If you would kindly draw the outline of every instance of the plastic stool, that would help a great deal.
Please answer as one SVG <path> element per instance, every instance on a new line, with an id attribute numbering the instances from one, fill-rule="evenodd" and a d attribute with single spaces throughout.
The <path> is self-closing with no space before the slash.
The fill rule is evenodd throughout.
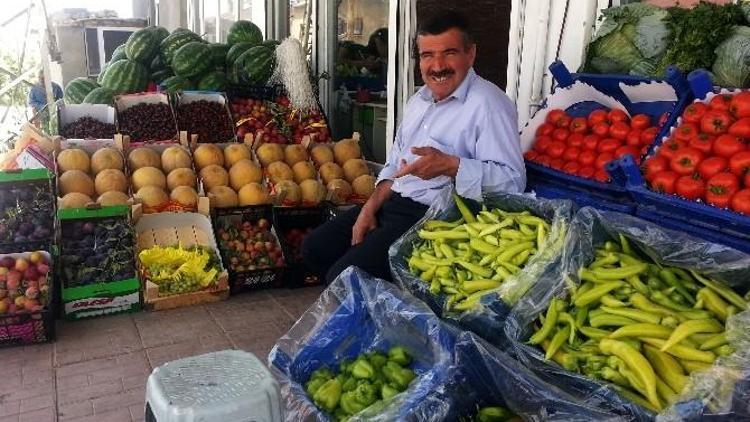
<path id="1" fill-rule="evenodd" d="M 256 356 L 247 352 L 236 350 L 226 350 L 172 361 L 154 369 L 147 382 L 145 421 L 168 422 L 187 422 L 210 421 L 235 422 L 274 422 L 281 421 L 279 385 L 270 372 Z"/>

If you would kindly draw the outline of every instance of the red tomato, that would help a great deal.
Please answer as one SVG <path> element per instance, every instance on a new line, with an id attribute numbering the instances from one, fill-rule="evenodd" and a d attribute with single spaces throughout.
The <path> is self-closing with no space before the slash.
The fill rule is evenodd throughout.
<path id="1" fill-rule="evenodd" d="M 559 123 L 564 120 L 567 115 L 564 110 L 558 109 L 553 109 L 548 112 L 545 118 L 545 122 L 550 124 L 556 127 L 563 127 Z"/>
<path id="2" fill-rule="evenodd" d="M 593 133 L 601 137 L 606 137 L 609 133 L 609 126 L 610 125 L 605 122 L 602 122 L 595 124 L 591 129 Z"/>
<path id="3" fill-rule="evenodd" d="M 573 161 L 577 161 L 578 157 L 581 152 L 580 148 L 574 147 L 569 147 L 563 152 L 562 157 L 563 159 L 568 162 Z"/>
<path id="4" fill-rule="evenodd" d="M 599 153 L 613 152 L 623 144 L 619 140 L 612 138 L 605 138 L 600 141 L 596 151 L 601 152 Z"/>
<path id="5" fill-rule="evenodd" d="M 732 173 L 740 177 L 743 177 L 750 172 L 750 150 L 745 150 L 737 153 L 732 156 L 729 160 L 729 167 Z"/>
<path id="6" fill-rule="evenodd" d="M 670 161 L 670 169 L 681 175 L 688 175 L 695 172 L 699 163 L 703 160 L 704 156 L 700 150 L 690 147 L 686 147 L 676 151 L 674 156 Z"/>
<path id="7" fill-rule="evenodd" d="M 574 132 L 569 135 L 567 139 L 567 144 L 572 147 L 576 147 L 579 148 L 583 146 L 584 136 L 583 134 Z"/>
<path id="8" fill-rule="evenodd" d="M 728 133 L 742 138 L 750 138 L 750 118 L 742 118 L 733 123 L 728 129 Z"/>
<path id="9" fill-rule="evenodd" d="M 651 182 L 656 174 L 669 169 L 669 163 L 667 159 L 662 156 L 657 155 L 649 158 L 645 162 L 641 168 L 644 177 L 647 181 Z"/>
<path id="10" fill-rule="evenodd" d="M 552 136 L 553 140 L 565 142 L 570 133 L 567 128 L 558 128 L 553 131 Z"/>
<path id="11" fill-rule="evenodd" d="M 600 139 L 601 138 L 597 135 L 593 134 L 589 134 L 584 137 L 583 143 L 583 147 L 586 149 L 592 150 L 596 150 Z"/>
<path id="12" fill-rule="evenodd" d="M 610 123 L 621 122 L 627 123 L 628 121 L 628 117 L 627 115 L 623 110 L 619 109 L 611 109 L 607 115 L 607 119 Z"/>
<path id="13" fill-rule="evenodd" d="M 536 162 L 540 164 L 548 167 L 550 164 L 551 158 L 547 155 L 541 154 L 537 157 Z"/>
<path id="14" fill-rule="evenodd" d="M 672 136 L 676 139 L 683 142 L 688 142 L 694 137 L 698 134 L 698 129 L 696 125 L 691 123 L 684 123 L 676 128 Z"/>
<path id="15" fill-rule="evenodd" d="M 606 171 L 602 170 L 597 170 L 594 175 L 594 179 L 599 182 L 604 183 L 610 182 L 609 181 L 609 175 Z"/>
<path id="16" fill-rule="evenodd" d="M 633 129 L 627 134 L 626 141 L 626 145 L 631 146 L 637 148 L 641 146 L 641 142 L 640 139 L 642 131 L 638 129 Z"/>
<path id="17" fill-rule="evenodd" d="M 651 182 L 651 187 L 653 190 L 667 194 L 673 194 L 675 191 L 675 185 L 676 181 L 680 176 L 676 173 L 672 171 L 666 170 L 655 174 Z"/>
<path id="18" fill-rule="evenodd" d="M 614 154 L 616 158 L 620 158 L 626 154 L 630 154 L 632 156 L 636 163 L 640 163 L 640 152 L 637 148 L 630 146 L 621 146 L 616 150 Z"/>
<path id="19" fill-rule="evenodd" d="M 714 156 L 704 159 L 698 166 L 697 171 L 703 179 L 707 180 L 719 173 L 726 170 L 728 165 L 728 161 L 725 157 Z"/>
<path id="20" fill-rule="evenodd" d="M 687 123 L 699 123 L 704 114 L 708 111 L 708 107 L 706 104 L 699 102 L 695 102 L 686 107 L 686 108 L 682 115 L 683 121 Z"/>
<path id="21" fill-rule="evenodd" d="M 577 174 L 582 177 L 592 179 L 596 171 L 593 166 L 585 166 L 580 168 Z"/>
<path id="22" fill-rule="evenodd" d="M 595 110 L 590 113 L 587 119 L 587 124 L 589 128 L 590 128 L 597 124 L 597 123 L 606 122 L 607 118 L 607 111 L 601 109 Z"/>
<path id="23" fill-rule="evenodd" d="M 626 139 L 631 128 L 627 123 L 621 122 L 614 122 L 609 129 L 609 135 L 613 138 L 620 140 L 624 140 Z"/>
<path id="24" fill-rule="evenodd" d="M 744 176 L 743 183 L 744 187 L 749 188 L 750 188 L 750 172 Z"/>
<path id="25" fill-rule="evenodd" d="M 533 148 L 537 151 L 541 153 L 545 153 L 548 148 L 553 141 L 551 137 L 549 136 L 538 136 L 537 139 Z"/>
<path id="26" fill-rule="evenodd" d="M 580 164 L 577 162 L 573 161 L 569 161 L 564 164 L 564 165 L 562 169 L 564 172 L 576 175 L 580 168 Z"/>
<path id="27" fill-rule="evenodd" d="M 630 122 L 630 124 L 633 129 L 637 129 L 642 130 L 647 128 L 651 125 L 651 120 L 649 116 L 645 114 L 638 114 L 633 116 Z"/>
<path id="28" fill-rule="evenodd" d="M 737 137 L 733 135 L 722 135 L 717 138 L 714 142 L 713 147 L 713 153 L 716 155 L 725 157 L 730 158 L 734 155 L 742 151 L 746 148 L 745 144 Z"/>
<path id="29" fill-rule="evenodd" d="M 732 101 L 733 96 L 729 94 L 722 94 L 714 96 L 709 103 L 709 107 L 713 110 L 724 111 L 728 111 L 731 104 L 731 99 Z"/>
<path id="30" fill-rule="evenodd" d="M 597 156 L 596 152 L 592 150 L 583 150 L 578 157 L 578 161 L 583 165 L 581 166 L 591 166 L 595 163 Z"/>
<path id="31" fill-rule="evenodd" d="M 603 171 L 606 164 L 613 160 L 615 158 L 613 153 L 609 152 L 605 152 L 605 153 L 600 154 L 595 161 L 594 166 L 597 170 L 601 170 Z"/>
<path id="32" fill-rule="evenodd" d="M 728 193 L 730 197 L 740 189 L 740 182 L 738 177 L 731 173 L 723 172 L 715 175 L 707 180 L 707 189 L 716 194 L 723 193 Z"/>
<path id="33" fill-rule="evenodd" d="M 708 111 L 702 118 L 700 124 L 701 131 L 705 133 L 717 135 L 725 133 L 728 129 L 732 122 L 731 116 L 726 111 Z"/>
<path id="34" fill-rule="evenodd" d="M 561 157 L 566 148 L 565 143 L 560 141 L 553 141 L 549 146 L 546 151 L 546 152 L 552 159 Z"/>
<path id="35" fill-rule="evenodd" d="M 750 117 L 750 92 L 744 91 L 733 96 L 730 102 L 729 109 L 730 113 L 736 118 L 741 119 L 739 118 Z"/>
<path id="36" fill-rule="evenodd" d="M 673 158 L 676 151 L 686 146 L 683 142 L 671 139 L 661 145 L 658 150 L 658 154 L 665 157 L 666 159 L 670 160 Z"/>
<path id="37" fill-rule="evenodd" d="M 565 161 L 561 158 L 552 158 L 550 161 L 550 167 L 551 167 L 558 170 L 562 170 L 563 165 L 564 167 Z"/>
<path id="38" fill-rule="evenodd" d="M 690 200 L 695 200 L 702 199 L 706 190 L 705 183 L 699 176 L 691 175 L 684 175 L 677 179 L 675 183 L 675 192 L 684 198 Z"/>
<path id="39" fill-rule="evenodd" d="M 658 128 L 654 127 L 650 127 L 642 131 L 640 141 L 641 139 L 641 145 L 651 145 L 654 141 L 659 132 Z"/>
<path id="40" fill-rule="evenodd" d="M 713 144 L 715 137 L 711 135 L 703 133 L 699 133 L 699 134 L 688 141 L 688 145 L 701 151 L 706 155 L 710 155 L 712 151 Z"/>
<path id="41" fill-rule="evenodd" d="M 569 130 L 574 133 L 586 133 L 588 128 L 587 123 L 587 119 L 582 117 L 576 117 L 578 118 L 573 118 L 569 127 Z"/>
<path id="42" fill-rule="evenodd" d="M 735 193 L 731 200 L 731 208 L 736 212 L 747 215 L 750 215 L 750 189 L 745 189 Z"/>
<path id="43" fill-rule="evenodd" d="M 540 154 L 536 151 L 532 149 L 523 154 L 524 158 L 529 161 L 535 161 L 535 160 L 539 155 Z"/>
<path id="44" fill-rule="evenodd" d="M 555 126 L 549 123 L 542 123 L 537 129 L 535 133 L 537 137 L 538 136 L 543 135 L 550 136 L 555 128 Z"/>

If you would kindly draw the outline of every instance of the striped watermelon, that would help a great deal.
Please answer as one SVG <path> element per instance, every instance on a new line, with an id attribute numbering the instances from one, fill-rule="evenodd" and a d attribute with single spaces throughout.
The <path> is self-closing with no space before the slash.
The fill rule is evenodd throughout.
<path id="1" fill-rule="evenodd" d="M 180 76 L 173 76 L 164 80 L 159 84 L 163 91 L 170 93 L 174 93 L 178 91 L 188 90 L 192 89 L 192 83 L 187 79 Z"/>
<path id="2" fill-rule="evenodd" d="M 125 44 L 125 52 L 128 58 L 128 59 L 149 65 L 154 56 L 158 51 L 158 44 L 155 33 L 151 30 L 144 28 L 132 33 Z"/>
<path id="3" fill-rule="evenodd" d="M 175 30 L 175 32 L 163 40 L 160 44 L 160 48 L 163 62 L 171 64 L 177 50 L 181 47 L 191 42 L 202 42 L 203 40 L 196 34 L 186 29 L 178 28 L 182 31 Z"/>
<path id="4" fill-rule="evenodd" d="M 110 89 L 116 93 L 140 92 L 146 89 L 149 79 L 148 71 L 145 66 L 135 61 L 129 60 L 121 60 L 110 64 L 105 74 L 101 85 Z"/>
<path id="5" fill-rule="evenodd" d="M 168 69 L 165 69 L 159 70 L 151 74 L 151 80 L 158 84 L 170 77 L 174 76 L 172 70 L 167 68 Z"/>
<path id="6" fill-rule="evenodd" d="M 98 86 L 95 81 L 84 77 L 79 77 L 70 81 L 66 86 L 64 92 L 64 96 L 66 104 L 78 104 L 82 102 L 88 93 L 89 93 Z"/>
<path id="7" fill-rule="evenodd" d="M 115 93 L 111 90 L 107 88 L 103 87 L 99 87 L 94 89 L 84 98 L 82 102 L 88 104 L 112 104 Z"/>
<path id="8" fill-rule="evenodd" d="M 232 45 L 227 53 L 226 58 L 226 63 L 228 67 L 231 67 L 236 61 L 242 53 L 255 46 L 255 44 L 251 43 L 243 42 Z"/>
<path id="9" fill-rule="evenodd" d="M 240 20 L 233 23 L 229 30 L 227 37 L 227 44 L 232 45 L 241 42 L 248 42 L 258 46 L 263 40 L 263 35 L 259 27 L 250 21 L 244 20 Z"/>
<path id="10" fill-rule="evenodd" d="M 121 44 L 120 46 L 116 47 L 112 54 L 112 55 L 109 60 L 108 63 L 112 63 L 119 60 L 126 59 L 128 58 L 126 54 L 125 48 L 125 44 Z"/>
<path id="11" fill-rule="evenodd" d="M 208 46 L 210 53 L 210 58 L 211 64 L 213 68 L 225 68 L 225 63 L 226 57 L 230 47 L 226 44 L 209 44 Z"/>
<path id="12" fill-rule="evenodd" d="M 274 63 L 274 51 L 264 46 L 257 46 L 248 50 L 239 57 L 235 63 L 236 69 L 239 75 L 239 81 L 249 83 L 255 85 L 261 85 L 265 84 L 273 73 Z"/>
<path id="13" fill-rule="evenodd" d="M 164 63 L 160 54 L 156 54 L 150 64 L 149 69 L 152 73 L 157 71 L 164 70 L 168 68 L 168 66 Z"/>
<path id="14" fill-rule="evenodd" d="M 180 47 L 174 55 L 171 64 L 175 74 L 185 78 L 189 78 L 203 74 L 212 67 L 210 50 L 207 44 L 200 42 L 191 42 Z"/>
<path id="15" fill-rule="evenodd" d="M 97 76 L 96 83 L 99 85 L 101 85 L 105 74 L 107 69 L 109 65 L 109 63 L 105 63 L 105 64 L 98 75 Z"/>
<path id="16" fill-rule="evenodd" d="M 222 91 L 225 89 L 227 82 L 227 77 L 225 73 L 220 71 L 214 71 L 207 74 L 201 78 L 197 85 L 197 90 L 208 91 Z"/>
<path id="17" fill-rule="evenodd" d="M 168 36 L 170 35 L 169 31 L 166 29 L 162 27 L 156 26 L 150 26 L 146 28 L 146 29 L 152 32 L 153 36 L 157 43 L 159 43 Z"/>

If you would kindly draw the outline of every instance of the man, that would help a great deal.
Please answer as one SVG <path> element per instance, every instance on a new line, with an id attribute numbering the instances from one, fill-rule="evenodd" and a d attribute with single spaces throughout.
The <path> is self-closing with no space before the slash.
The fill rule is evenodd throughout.
<path id="1" fill-rule="evenodd" d="M 364 206 L 349 211 L 323 225 L 307 236 L 303 244 L 303 258 L 311 268 L 325 275 L 329 284 L 348 266 L 355 265 L 380 278 L 391 279 L 387 255 L 390 245 L 419 220 L 447 186 L 454 183 L 458 194 L 469 198 L 480 199 L 483 192 L 522 192 L 525 187 L 525 171 L 517 128 L 515 106 L 499 87 L 476 75 L 472 68 L 477 50 L 464 18 L 452 12 L 435 16 L 418 29 L 416 42 L 420 69 L 425 85 L 409 101 L 386 165 L 379 175 L 375 191 Z"/>
<path id="2" fill-rule="evenodd" d="M 28 96 L 28 105 L 32 108 L 35 115 L 39 113 L 47 104 L 45 82 L 43 70 L 40 70 L 38 74 L 38 83 L 31 87 Z M 57 100 L 63 98 L 63 91 L 59 85 L 52 81 L 53 95 L 54 99 Z M 46 120 L 46 116 L 40 116 L 42 121 Z"/>

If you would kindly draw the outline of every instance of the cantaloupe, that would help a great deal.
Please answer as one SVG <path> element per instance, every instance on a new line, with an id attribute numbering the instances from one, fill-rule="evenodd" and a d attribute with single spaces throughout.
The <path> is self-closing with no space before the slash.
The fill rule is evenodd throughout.
<path id="1" fill-rule="evenodd" d="M 224 166 L 224 155 L 222 150 L 218 146 L 211 144 L 202 144 L 197 147 L 193 153 L 195 164 L 199 171 L 208 166 L 213 165 Z"/>
<path id="2" fill-rule="evenodd" d="M 108 168 L 103 170 L 96 175 L 95 182 L 95 189 L 97 194 L 101 195 L 106 192 L 112 191 L 127 192 L 128 182 L 124 173 L 120 170 Z"/>
<path id="3" fill-rule="evenodd" d="M 376 178 L 370 175 L 362 175 L 353 181 L 352 186 L 355 194 L 360 197 L 365 198 L 369 198 L 374 191 Z"/>
<path id="4" fill-rule="evenodd" d="M 284 152 L 282 148 L 279 144 L 265 143 L 260 146 L 256 151 L 256 154 L 263 167 L 266 167 L 272 163 L 275 162 L 284 160 Z"/>
<path id="5" fill-rule="evenodd" d="M 225 186 L 216 186 L 209 190 L 208 195 L 211 207 L 216 208 L 220 208 L 235 207 L 239 205 L 238 194 L 232 188 Z"/>
<path id="6" fill-rule="evenodd" d="M 170 192 L 170 199 L 186 207 L 195 207 L 198 202 L 198 195 L 196 191 L 192 187 L 186 186 L 178 186 Z"/>
<path id="7" fill-rule="evenodd" d="M 166 189 L 167 187 L 166 178 L 163 172 L 158 168 L 148 166 L 150 167 L 142 167 L 133 172 L 131 179 L 132 186 L 134 191 L 138 191 L 145 186 L 156 186 L 162 189 Z"/>
<path id="8" fill-rule="evenodd" d="M 334 204 L 341 205 L 347 202 L 348 198 L 352 195 L 353 191 L 352 187 L 350 183 L 343 179 L 334 179 L 327 184 L 327 189 L 330 194 L 330 199 Z"/>
<path id="9" fill-rule="evenodd" d="M 301 192 L 301 197 L 304 204 L 309 205 L 316 205 L 325 199 L 326 194 L 326 190 L 320 181 L 311 179 L 307 179 L 300 183 L 299 185 Z"/>
<path id="10" fill-rule="evenodd" d="M 66 149 L 60 152 L 57 157 L 57 162 L 58 168 L 61 173 L 71 170 L 79 170 L 85 173 L 90 173 L 90 159 L 88 153 L 81 149 L 75 148 L 69 148 L 71 149 Z"/>
<path id="11" fill-rule="evenodd" d="M 59 209 L 78 208 L 83 208 L 88 204 L 93 202 L 90 196 L 77 192 L 70 192 L 61 198 L 59 205 Z"/>
<path id="12" fill-rule="evenodd" d="M 106 147 L 95 151 L 91 158 L 91 170 L 95 176 L 105 169 L 109 169 L 124 170 L 124 161 L 121 152 L 114 148 Z"/>
<path id="13" fill-rule="evenodd" d="M 316 179 L 316 172 L 315 168 L 311 162 L 307 161 L 300 161 L 293 165 L 292 169 L 294 176 L 294 181 L 298 184 L 305 180 L 312 179 Z"/>
<path id="14" fill-rule="evenodd" d="M 271 182 L 275 184 L 283 180 L 290 180 L 290 181 L 294 179 L 294 174 L 289 166 L 285 162 L 281 161 L 277 161 L 268 165 L 267 170 L 268 176 Z"/>
<path id="15" fill-rule="evenodd" d="M 266 189 L 258 183 L 250 183 L 243 186 L 238 193 L 238 202 L 240 206 L 260 205 L 269 203 L 269 195 Z"/>
<path id="16" fill-rule="evenodd" d="M 194 188 L 196 187 L 196 176 L 193 170 L 189 168 L 176 168 L 170 172 L 167 176 L 167 186 L 170 191 L 174 189 L 179 186 L 186 186 Z"/>
<path id="17" fill-rule="evenodd" d="M 351 159 L 356 159 L 361 157 L 361 153 L 358 141 L 354 139 L 344 139 L 334 144 L 334 155 L 336 163 L 343 166 L 345 162 Z"/>
<path id="18" fill-rule="evenodd" d="M 102 194 L 98 197 L 96 202 L 103 206 L 128 205 L 129 201 L 128 195 L 125 193 L 117 191 L 109 191 Z"/>
<path id="19" fill-rule="evenodd" d="M 161 167 L 161 159 L 159 154 L 155 150 L 145 147 L 140 147 L 132 150 L 128 156 L 128 162 L 131 172 L 144 167 L 154 167 L 160 169 Z"/>
<path id="20" fill-rule="evenodd" d="M 245 185 L 249 183 L 261 183 L 263 175 L 262 169 L 259 166 L 248 159 L 244 159 L 235 163 L 229 170 L 229 180 L 231 187 L 238 191 Z"/>
<path id="21" fill-rule="evenodd" d="M 224 156 L 224 164 L 226 168 L 231 168 L 235 164 L 241 160 L 245 159 L 250 160 L 251 158 L 251 153 L 249 148 L 244 144 L 230 144 L 223 150 Z"/>
<path id="22" fill-rule="evenodd" d="M 76 192 L 84 194 L 90 197 L 95 197 L 95 186 L 93 181 L 89 175 L 80 170 L 70 170 L 63 173 L 60 177 L 58 181 L 61 193 L 65 195 L 72 192 Z"/>
<path id="23" fill-rule="evenodd" d="M 295 206 L 299 204 L 301 200 L 301 190 L 298 184 L 297 184 L 291 180 L 282 180 L 274 186 L 276 197 L 280 199 L 283 205 L 291 206 Z"/>
<path id="24" fill-rule="evenodd" d="M 320 175 L 326 185 L 327 184 L 336 179 L 340 179 L 344 178 L 344 173 L 342 168 L 338 164 L 331 162 L 329 162 L 322 165 L 319 170 Z"/>
<path id="25" fill-rule="evenodd" d="M 369 169 L 365 161 L 361 159 L 350 159 L 344 163 L 343 167 L 344 175 L 347 181 L 352 182 L 358 177 L 364 174 L 369 174 Z"/>
<path id="26" fill-rule="evenodd" d="M 284 153 L 285 157 L 284 160 L 291 168 L 297 163 L 303 161 L 307 161 L 309 157 L 307 151 L 303 145 L 297 144 L 294 144 L 285 146 Z"/>
<path id="27" fill-rule="evenodd" d="M 319 144 L 312 148 L 310 153 L 311 157 L 317 166 L 319 167 L 326 163 L 334 161 L 334 155 L 332 149 L 327 145 Z"/>
<path id="28" fill-rule="evenodd" d="M 229 177 L 227 171 L 221 166 L 216 164 L 212 164 L 203 168 L 199 173 L 201 178 L 203 182 L 203 186 L 205 190 L 209 190 L 216 186 L 228 186 L 229 182 Z"/>
<path id="29" fill-rule="evenodd" d="M 165 191 L 161 188 L 157 186 L 149 185 L 141 188 L 136 192 L 135 197 L 141 201 L 145 206 L 153 208 L 164 204 L 169 201 L 169 197 Z"/>
<path id="30" fill-rule="evenodd" d="M 162 168 L 167 175 L 177 168 L 192 168 L 192 163 L 191 158 L 187 150 L 180 146 L 171 146 L 164 150 L 161 155 Z"/>

